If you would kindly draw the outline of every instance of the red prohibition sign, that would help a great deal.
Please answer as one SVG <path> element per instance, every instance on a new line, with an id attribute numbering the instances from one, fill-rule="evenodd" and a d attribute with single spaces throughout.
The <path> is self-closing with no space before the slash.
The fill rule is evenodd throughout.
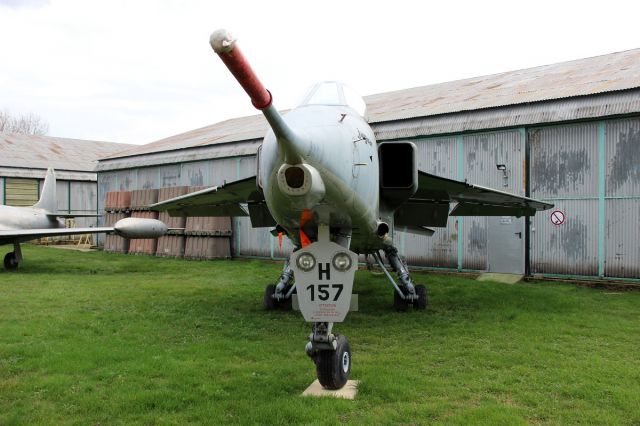
<path id="1" fill-rule="evenodd" d="M 564 223 L 565 219 L 565 214 L 561 211 L 557 210 L 553 212 L 552 213 L 550 217 L 551 222 L 555 225 L 560 225 Z"/>

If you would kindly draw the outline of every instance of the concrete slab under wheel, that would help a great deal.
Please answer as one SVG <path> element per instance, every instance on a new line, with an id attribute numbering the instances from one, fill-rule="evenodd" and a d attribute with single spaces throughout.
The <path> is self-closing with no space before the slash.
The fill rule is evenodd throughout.
<path id="1" fill-rule="evenodd" d="M 491 281 L 508 284 L 515 284 L 519 282 L 523 279 L 523 275 L 517 274 L 495 273 L 483 273 L 476 279 L 479 281 Z"/>
<path id="2" fill-rule="evenodd" d="M 317 379 L 302 393 L 302 396 L 331 397 L 347 399 L 354 400 L 357 393 L 357 387 L 360 381 L 352 380 L 348 380 L 344 387 L 340 389 L 336 390 L 330 390 L 324 389 L 321 385 Z"/>

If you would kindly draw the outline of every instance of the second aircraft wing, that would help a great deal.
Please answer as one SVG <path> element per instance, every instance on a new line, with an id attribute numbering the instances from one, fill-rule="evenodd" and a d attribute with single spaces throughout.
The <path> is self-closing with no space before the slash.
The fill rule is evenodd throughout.
<path id="1" fill-rule="evenodd" d="M 157 203 L 150 206 L 151 210 L 168 212 L 170 216 L 250 216 L 253 227 L 262 227 L 275 226 L 275 222 L 267 209 L 263 193 L 256 185 L 256 176 L 205 189 Z"/>
<path id="2" fill-rule="evenodd" d="M 446 226 L 448 216 L 532 216 L 538 211 L 547 210 L 554 205 L 529 198 L 516 195 L 481 186 L 442 177 L 419 171 L 418 179 L 419 187 L 414 195 L 396 211 L 395 224 L 403 226 Z M 449 212 L 450 202 L 457 202 L 456 206 Z"/>

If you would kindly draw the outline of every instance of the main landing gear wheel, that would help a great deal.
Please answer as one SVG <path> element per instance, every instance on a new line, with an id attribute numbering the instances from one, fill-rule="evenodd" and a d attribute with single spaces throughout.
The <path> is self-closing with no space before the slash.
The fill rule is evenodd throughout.
<path id="1" fill-rule="evenodd" d="M 270 284 L 265 287 L 264 302 L 264 308 L 267 310 L 273 310 L 280 309 L 289 311 L 292 310 L 292 298 L 284 299 L 279 300 L 273 297 L 276 291 L 276 284 Z M 285 294 L 289 292 L 290 286 L 285 289 Z"/>
<path id="2" fill-rule="evenodd" d="M 18 266 L 19 262 L 15 252 L 10 252 L 5 255 L 4 260 L 4 268 L 7 270 L 16 270 Z"/>
<path id="3" fill-rule="evenodd" d="M 351 351 L 349 342 L 345 336 L 336 334 L 336 350 L 319 350 L 314 359 L 316 366 L 318 380 L 323 387 L 330 390 L 341 389 L 348 381 L 351 369 Z"/>
<path id="4" fill-rule="evenodd" d="M 273 298 L 275 291 L 276 286 L 273 284 L 271 284 L 266 286 L 265 290 L 264 299 L 264 308 L 267 310 L 275 310 L 277 307 L 277 300 Z"/>
<path id="5" fill-rule="evenodd" d="M 393 296 L 394 294 L 393 305 L 394 309 L 399 312 L 404 312 L 408 310 L 409 302 L 407 299 L 403 299 L 400 294 L 396 291 L 394 289 Z M 405 289 L 401 288 L 402 292 L 406 295 L 407 294 Z"/>
<path id="6" fill-rule="evenodd" d="M 414 309 L 419 310 L 426 310 L 428 303 L 427 288 L 423 285 L 416 285 L 415 288 L 417 299 L 413 303 Z"/>
<path id="7" fill-rule="evenodd" d="M 423 285 L 415 285 L 415 293 L 418 298 L 412 299 L 404 299 L 399 295 L 397 291 L 394 291 L 394 295 L 393 306 L 395 310 L 399 312 L 406 312 L 411 304 L 415 310 L 426 310 L 428 303 L 427 288 Z M 400 288 L 405 296 L 409 295 L 406 288 Z"/>

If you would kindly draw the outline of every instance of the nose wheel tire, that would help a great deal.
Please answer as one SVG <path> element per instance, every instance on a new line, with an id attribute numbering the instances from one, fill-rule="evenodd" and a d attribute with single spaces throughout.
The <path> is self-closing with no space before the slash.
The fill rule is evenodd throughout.
<path id="1" fill-rule="evenodd" d="M 350 374 L 352 361 L 350 345 L 346 337 L 342 335 L 336 335 L 336 350 L 321 350 L 315 356 L 315 361 L 318 380 L 323 387 L 330 390 L 341 389 L 347 383 Z"/>
<path id="2" fill-rule="evenodd" d="M 17 269 L 19 262 L 15 252 L 10 252 L 5 255 L 4 260 L 4 268 L 7 270 L 13 270 Z"/>

